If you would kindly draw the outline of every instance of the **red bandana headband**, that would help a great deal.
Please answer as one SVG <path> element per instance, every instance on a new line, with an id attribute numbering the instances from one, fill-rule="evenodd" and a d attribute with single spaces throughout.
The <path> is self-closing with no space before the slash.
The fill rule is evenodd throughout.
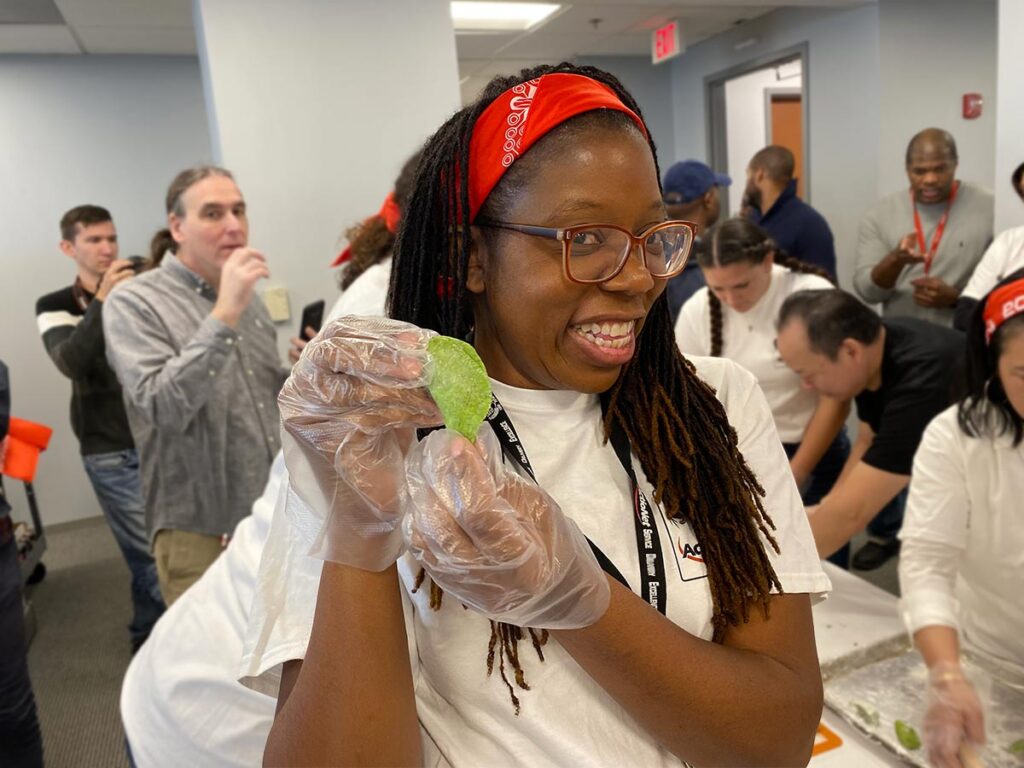
<path id="1" fill-rule="evenodd" d="M 984 311 L 985 336 L 986 344 L 989 344 L 993 335 L 1002 324 L 1018 315 L 1024 314 L 1024 279 L 1020 279 L 992 291 L 986 299 Z"/>
<path id="2" fill-rule="evenodd" d="M 394 196 L 394 192 L 390 192 L 385 199 L 379 212 L 365 221 L 375 218 L 379 218 L 383 220 L 388 231 L 392 234 L 396 234 L 401 216 L 401 212 Z M 340 252 L 330 265 L 332 268 L 342 265 L 351 259 L 351 246 L 347 246 L 344 250 Z"/>
<path id="3" fill-rule="evenodd" d="M 647 130 L 641 118 L 627 107 L 609 87 L 585 76 L 565 73 L 554 73 L 519 84 L 506 91 L 489 105 L 477 120 L 471 137 L 469 163 L 469 193 L 470 221 L 475 220 L 483 203 L 510 166 L 535 143 L 554 128 L 579 114 L 598 109 L 612 109 L 627 114 L 647 137 Z"/>

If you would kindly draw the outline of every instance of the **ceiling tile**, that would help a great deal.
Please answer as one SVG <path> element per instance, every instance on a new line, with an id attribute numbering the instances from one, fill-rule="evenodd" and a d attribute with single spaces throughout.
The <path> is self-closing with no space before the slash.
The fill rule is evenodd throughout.
<path id="1" fill-rule="evenodd" d="M 513 33 L 461 33 L 456 35 L 456 50 L 458 59 L 492 58 L 498 51 L 512 43 L 519 37 L 523 36 L 523 32 Z"/>
<path id="2" fill-rule="evenodd" d="M 78 54 L 82 52 L 67 27 L 62 25 L 37 25 L 16 24 L 12 25 L 0 25 L 0 54 Z"/>
<path id="3" fill-rule="evenodd" d="M 63 24 L 64 20 L 59 10 L 52 0 L 0 0 L 0 24 L 17 24 L 58 25 Z"/>
<path id="4" fill-rule="evenodd" d="M 122 27 L 138 29 L 156 27 L 191 28 L 193 24 L 192 15 L 192 0 L 55 0 L 66 22 L 77 31 L 77 27 Z"/>
<path id="5" fill-rule="evenodd" d="M 99 27 L 79 26 L 74 29 L 87 54 L 196 55 L 197 50 L 194 30 L 190 27 L 184 28 L 165 27 L 152 28 Z"/>

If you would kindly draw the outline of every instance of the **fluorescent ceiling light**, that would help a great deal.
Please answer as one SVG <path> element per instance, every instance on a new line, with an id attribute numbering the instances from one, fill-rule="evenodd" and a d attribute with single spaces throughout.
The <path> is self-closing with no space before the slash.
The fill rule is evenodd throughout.
<path id="1" fill-rule="evenodd" d="M 526 2 L 522 3 L 508 2 L 486 2 L 464 1 L 465 2 L 450 2 L 451 14 L 456 31 L 526 31 L 547 18 L 561 7 L 559 4 Z"/>

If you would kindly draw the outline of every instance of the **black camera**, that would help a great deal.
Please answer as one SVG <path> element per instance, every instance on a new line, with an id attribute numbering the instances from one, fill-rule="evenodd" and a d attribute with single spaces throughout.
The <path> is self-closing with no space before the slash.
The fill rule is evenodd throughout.
<path id="1" fill-rule="evenodd" d="M 148 259 L 140 255 L 134 255 L 127 257 L 132 269 L 137 275 L 149 267 Z"/>

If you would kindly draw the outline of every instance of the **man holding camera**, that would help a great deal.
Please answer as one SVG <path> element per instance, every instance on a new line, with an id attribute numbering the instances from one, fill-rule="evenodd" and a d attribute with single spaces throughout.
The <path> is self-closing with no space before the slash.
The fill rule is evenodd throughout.
<path id="1" fill-rule="evenodd" d="M 83 462 L 101 507 L 131 573 L 133 619 L 129 627 L 133 651 L 140 647 L 164 609 L 154 562 L 147 537 L 139 471 L 139 462 L 123 403 L 121 387 L 106 360 L 102 318 L 104 304 L 113 287 L 130 280 L 142 264 L 135 261 L 118 259 L 117 233 L 109 211 L 96 205 L 79 205 L 62 216 L 60 250 L 76 263 L 77 274 L 73 285 L 39 298 L 36 307 L 37 322 L 45 348 L 60 372 L 72 381 L 71 415 L 72 427 L 79 441 Z"/>

